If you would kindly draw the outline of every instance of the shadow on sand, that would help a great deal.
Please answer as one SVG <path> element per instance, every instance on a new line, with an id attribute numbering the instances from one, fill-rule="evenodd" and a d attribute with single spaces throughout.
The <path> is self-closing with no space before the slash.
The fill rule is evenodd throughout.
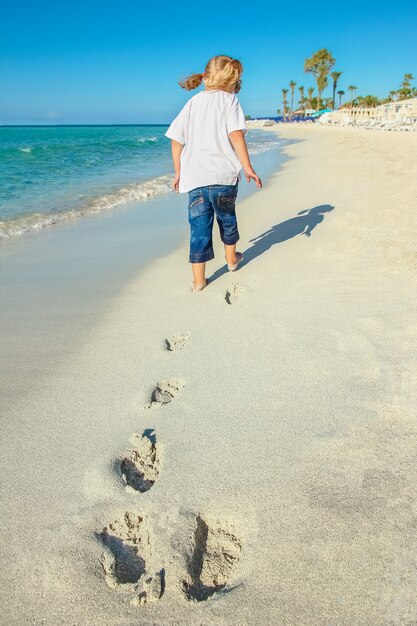
<path id="1" fill-rule="evenodd" d="M 334 206 L 326 204 L 314 207 L 310 209 L 300 211 L 295 217 L 275 225 L 265 232 L 250 240 L 253 245 L 244 251 L 244 260 L 241 267 L 249 263 L 261 255 L 275 245 L 288 240 L 298 235 L 303 235 L 310 237 L 312 232 L 324 219 L 324 214 L 333 210 Z M 227 266 L 225 265 L 214 272 L 208 281 L 212 282 L 217 279 L 228 271 Z"/>

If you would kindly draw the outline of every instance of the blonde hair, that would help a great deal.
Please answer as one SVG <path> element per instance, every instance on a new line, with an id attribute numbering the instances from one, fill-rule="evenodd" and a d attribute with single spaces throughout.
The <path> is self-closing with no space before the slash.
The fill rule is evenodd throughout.
<path id="1" fill-rule="evenodd" d="M 203 78 L 206 88 L 212 90 L 224 90 L 234 87 L 234 92 L 239 93 L 241 86 L 241 76 L 243 72 L 243 67 L 240 61 L 224 55 L 218 55 L 209 60 L 206 66 L 204 73 L 193 74 L 178 82 L 181 87 L 189 91 L 195 89 L 201 85 Z"/>

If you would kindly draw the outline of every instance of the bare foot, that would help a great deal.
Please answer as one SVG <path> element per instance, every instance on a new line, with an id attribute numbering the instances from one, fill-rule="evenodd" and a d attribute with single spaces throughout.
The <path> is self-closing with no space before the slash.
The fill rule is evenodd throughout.
<path id="1" fill-rule="evenodd" d="M 237 251 L 235 257 L 235 261 L 232 265 L 232 263 L 228 263 L 228 267 L 229 271 L 236 271 L 240 263 L 242 262 L 243 258 L 244 258 L 242 253 L 238 252 Z"/>
<path id="2" fill-rule="evenodd" d="M 208 283 L 208 281 L 206 278 L 204 283 L 194 284 L 196 283 L 192 282 L 191 287 L 191 288 L 194 293 L 196 292 L 200 292 L 207 287 Z"/>

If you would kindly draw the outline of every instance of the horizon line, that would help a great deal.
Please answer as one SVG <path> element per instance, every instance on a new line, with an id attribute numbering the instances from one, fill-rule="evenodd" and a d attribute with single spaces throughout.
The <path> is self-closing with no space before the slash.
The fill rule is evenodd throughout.
<path id="1" fill-rule="evenodd" d="M 57 124 L 43 124 L 31 123 L 29 124 L 0 124 L 0 128 L 13 127 L 63 127 L 86 126 L 92 127 L 109 126 L 166 126 L 170 123 L 79 123 Z"/>
<path id="2" fill-rule="evenodd" d="M 51 124 L 24 123 L 20 124 L 0 124 L 0 128 L 32 127 L 77 127 L 81 126 L 86 127 L 101 127 L 118 126 L 122 127 L 127 126 L 169 126 L 171 122 L 159 123 L 141 123 L 73 123 Z M 272 115 L 270 116 L 247 116 L 246 120 L 267 119 L 274 119 L 283 115 Z"/>

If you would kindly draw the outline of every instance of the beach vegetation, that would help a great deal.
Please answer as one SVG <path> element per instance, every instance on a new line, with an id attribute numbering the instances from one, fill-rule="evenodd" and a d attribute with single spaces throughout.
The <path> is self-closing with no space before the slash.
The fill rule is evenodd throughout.
<path id="1" fill-rule="evenodd" d="M 303 112 L 305 111 L 306 105 L 306 100 L 304 90 L 305 89 L 304 86 L 299 86 L 300 97 L 299 102 L 300 107 Z"/>
<path id="2" fill-rule="evenodd" d="M 332 79 L 333 83 L 332 85 L 333 89 L 332 96 L 332 108 L 334 111 L 336 107 L 335 103 L 336 99 L 336 92 L 339 79 L 342 74 L 342 72 L 338 71 L 333 71 L 330 75 Z"/>
<path id="3" fill-rule="evenodd" d="M 285 88 L 283 88 L 282 91 L 282 98 L 283 110 L 283 114 L 284 120 L 287 116 L 288 108 L 287 95 L 289 90 Z"/>
<path id="4" fill-rule="evenodd" d="M 309 87 L 308 90 L 308 96 L 307 100 L 308 108 L 311 109 L 312 107 L 312 100 L 314 91 L 314 87 Z"/>
<path id="5" fill-rule="evenodd" d="M 321 97 L 322 93 L 328 84 L 328 76 L 330 71 L 334 66 L 336 61 L 329 50 L 322 48 L 316 52 L 309 58 L 305 60 L 304 67 L 304 71 L 313 75 L 315 79 L 318 93 L 317 102 L 317 106 L 320 107 Z M 315 109 L 319 111 L 319 108 Z"/>
<path id="6" fill-rule="evenodd" d="M 403 75 L 403 80 L 398 90 L 389 91 L 390 101 L 394 101 L 407 99 L 417 97 L 417 88 L 411 85 L 411 81 L 413 81 L 414 77 L 411 73 L 407 73 Z"/>
<path id="7" fill-rule="evenodd" d="M 415 79 L 412 73 L 405 73 L 398 89 L 390 90 L 386 98 L 380 98 L 372 94 L 355 96 L 358 88 L 354 83 L 343 89 L 338 89 L 340 78 L 344 72 L 340 71 L 331 71 L 336 61 L 329 50 L 322 48 L 316 52 L 304 62 L 304 72 L 312 74 L 315 80 L 318 94 L 314 95 L 314 86 L 306 88 L 302 84 L 298 88 L 300 94 L 297 114 L 304 114 L 308 109 L 318 111 L 325 108 L 330 108 L 334 110 L 338 108 L 351 108 L 355 107 L 372 108 L 382 104 L 417 97 L 417 89 L 412 83 Z M 288 88 L 282 89 L 282 97 L 283 109 L 278 111 L 278 115 L 282 114 L 285 119 L 288 115 L 292 116 L 294 112 L 294 97 L 296 81 L 290 80 Z M 331 79 L 332 97 L 323 96 L 323 92 L 329 84 L 329 78 Z M 342 99 L 348 91 L 350 99 L 342 104 Z M 290 104 L 288 104 L 287 97 L 289 90 L 291 94 Z M 336 96 L 340 98 L 336 107 Z"/>
<path id="8" fill-rule="evenodd" d="M 348 88 L 351 98 L 350 105 L 351 107 L 354 106 L 354 94 L 357 90 L 357 86 L 353 85 L 348 86 Z"/>
<path id="9" fill-rule="evenodd" d="M 373 95 L 367 95 L 365 96 L 359 96 L 355 101 L 355 105 L 357 106 L 369 108 L 371 107 L 375 107 L 382 103 L 382 100 L 381 100 L 377 97 Z"/>
<path id="10" fill-rule="evenodd" d="M 293 111 L 294 93 L 296 82 L 292 80 L 289 83 L 289 85 L 291 93 L 291 100 L 290 109 L 292 115 Z"/>
<path id="11" fill-rule="evenodd" d="M 313 96 L 311 100 L 311 109 L 318 110 L 324 109 L 328 106 L 327 101 L 326 99 L 321 98 L 319 103 L 317 96 Z"/>

